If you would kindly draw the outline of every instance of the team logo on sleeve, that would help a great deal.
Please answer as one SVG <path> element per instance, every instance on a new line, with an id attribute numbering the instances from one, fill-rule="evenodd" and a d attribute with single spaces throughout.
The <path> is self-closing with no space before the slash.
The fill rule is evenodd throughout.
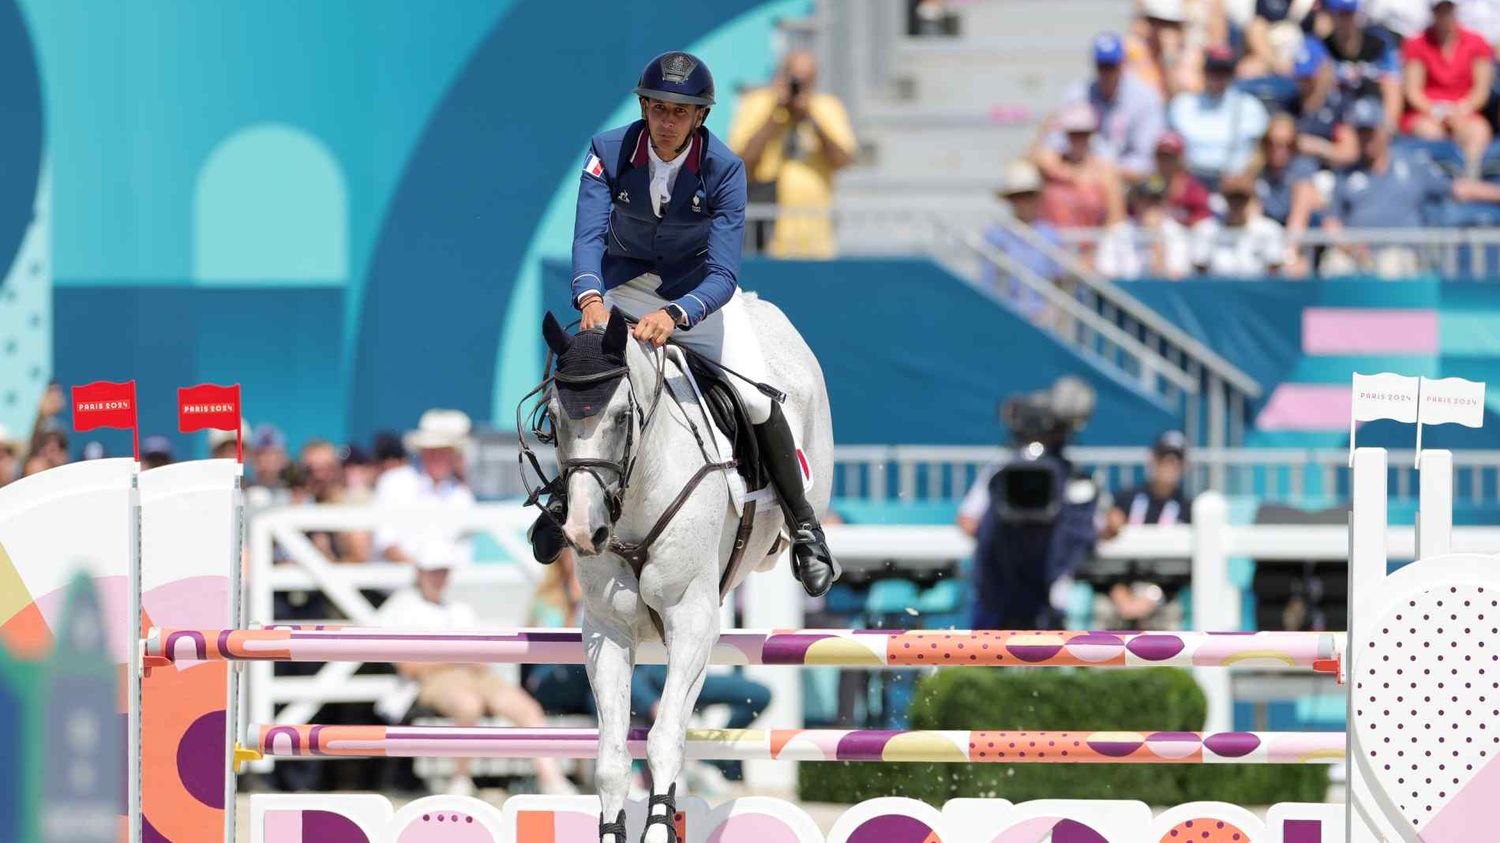
<path id="1" fill-rule="evenodd" d="M 604 170 L 602 160 L 596 155 L 590 154 L 586 162 L 584 169 L 586 173 L 595 177 L 602 177 Z"/>

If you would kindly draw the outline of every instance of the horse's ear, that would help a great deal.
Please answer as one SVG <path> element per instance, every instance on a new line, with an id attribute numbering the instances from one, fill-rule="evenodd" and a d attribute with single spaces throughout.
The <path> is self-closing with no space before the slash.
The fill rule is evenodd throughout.
<path id="1" fill-rule="evenodd" d="M 572 338 L 551 312 L 547 311 L 544 317 L 542 328 L 543 335 L 548 346 L 555 356 L 562 356 L 572 343 Z"/>
<path id="2" fill-rule="evenodd" d="M 623 354 L 629 333 L 629 328 L 626 317 L 618 308 L 612 308 L 610 316 L 606 326 L 602 348 L 606 353 L 615 354 Z"/>

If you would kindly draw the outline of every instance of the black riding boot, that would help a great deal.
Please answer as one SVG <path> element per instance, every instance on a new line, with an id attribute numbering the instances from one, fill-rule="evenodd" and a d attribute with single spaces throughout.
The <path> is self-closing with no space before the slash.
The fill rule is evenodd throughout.
<path id="1" fill-rule="evenodd" d="M 795 574 L 809 596 L 822 596 L 840 576 L 841 569 L 827 547 L 825 537 L 812 506 L 805 497 L 801 470 L 792 433 L 779 405 L 773 403 L 771 414 L 766 423 L 754 426 L 762 459 L 781 500 L 793 544 L 792 553 Z"/>
<path id="2" fill-rule="evenodd" d="M 561 497 L 554 497 L 544 505 L 544 510 L 528 531 L 528 538 L 532 545 L 534 557 L 541 564 L 552 564 L 567 546 L 566 538 L 561 527 L 566 517 L 566 500 Z"/>

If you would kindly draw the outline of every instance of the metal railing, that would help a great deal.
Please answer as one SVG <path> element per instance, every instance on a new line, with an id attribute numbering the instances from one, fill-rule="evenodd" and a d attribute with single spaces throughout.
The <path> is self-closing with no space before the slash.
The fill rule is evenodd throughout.
<path id="1" fill-rule="evenodd" d="M 1310 230 L 1288 238 L 1288 252 L 1284 272 L 1294 277 L 1333 278 L 1355 276 L 1393 279 L 1436 276 L 1451 280 L 1490 280 L 1500 277 L 1500 228 L 1412 228 L 1370 229 Z M 1082 228 L 1061 230 L 1058 234 L 1068 253 L 1079 260 L 1112 234 L 1108 229 Z M 1160 231 L 1134 231 L 1137 245 L 1144 249 L 1164 239 Z M 1157 277 L 1147 271 L 1139 277 Z M 1190 267 L 1186 271 L 1189 276 L 1195 271 Z M 1190 229 L 1183 236 L 1193 237 Z M 1257 274 L 1256 281 L 1267 276 Z"/>
<path id="2" fill-rule="evenodd" d="M 888 445 L 844 445 L 835 447 L 834 490 L 837 499 L 867 502 L 926 503 L 958 501 L 983 473 L 1013 456 L 1012 449 L 996 446 L 892 444 Z M 1214 490 L 1232 496 L 1252 496 L 1294 504 L 1328 505 L 1349 499 L 1347 449 L 1253 448 L 1194 448 L 1189 455 L 1185 485 L 1192 493 Z M 486 499 L 515 498 L 525 494 L 516 471 L 517 447 L 513 433 L 485 432 L 475 437 L 468 477 L 477 494 Z M 1068 449 L 1068 457 L 1103 489 L 1117 490 L 1143 482 L 1151 452 L 1145 447 L 1080 446 Z M 1500 450 L 1475 450 L 1454 452 L 1455 500 L 1462 505 L 1500 505 Z M 1418 489 L 1412 451 L 1391 451 L 1388 481 L 1393 499 L 1414 500 Z M 550 449 L 536 445 L 545 466 L 551 463 Z"/>
<path id="3" fill-rule="evenodd" d="M 835 463 L 835 494 L 838 499 L 913 503 L 951 501 L 962 497 L 968 488 L 990 469 L 1013 456 L 1012 450 L 1000 447 L 909 445 L 838 446 Z M 1216 491 L 1233 496 L 1253 496 L 1289 503 L 1331 505 L 1349 499 L 1348 451 L 1341 449 L 1198 448 L 1190 452 L 1185 483 L 1190 492 Z M 1147 448 L 1111 447 L 1074 447 L 1067 456 L 1106 490 L 1117 490 L 1143 482 L 1150 454 Z M 1455 451 L 1453 455 L 1456 501 L 1464 505 L 1500 505 L 1500 451 Z M 1388 484 L 1393 499 L 1415 500 L 1418 488 L 1413 451 L 1391 451 Z"/>

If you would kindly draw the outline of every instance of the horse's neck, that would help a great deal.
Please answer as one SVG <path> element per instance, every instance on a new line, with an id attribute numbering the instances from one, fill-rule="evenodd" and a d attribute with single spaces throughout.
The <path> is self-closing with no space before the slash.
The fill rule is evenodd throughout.
<path id="1" fill-rule="evenodd" d="M 677 404 L 669 385 L 664 380 L 658 397 L 655 357 L 636 343 L 631 343 L 628 358 L 632 386 L 645 416 L 646 426 L 639 432 L 634 456 L 636 463 L 622 508 L 622 521 L 647 531 L 688 481 L 706 462 L 703 451 L 684 420 L 684 412 L 691 413 L 691 408 Z M 672 361 L 667 359 L 666 379 L 672 378 L 675 372 Z M 702 427 L 701 419 L 695 423 Z"/>

